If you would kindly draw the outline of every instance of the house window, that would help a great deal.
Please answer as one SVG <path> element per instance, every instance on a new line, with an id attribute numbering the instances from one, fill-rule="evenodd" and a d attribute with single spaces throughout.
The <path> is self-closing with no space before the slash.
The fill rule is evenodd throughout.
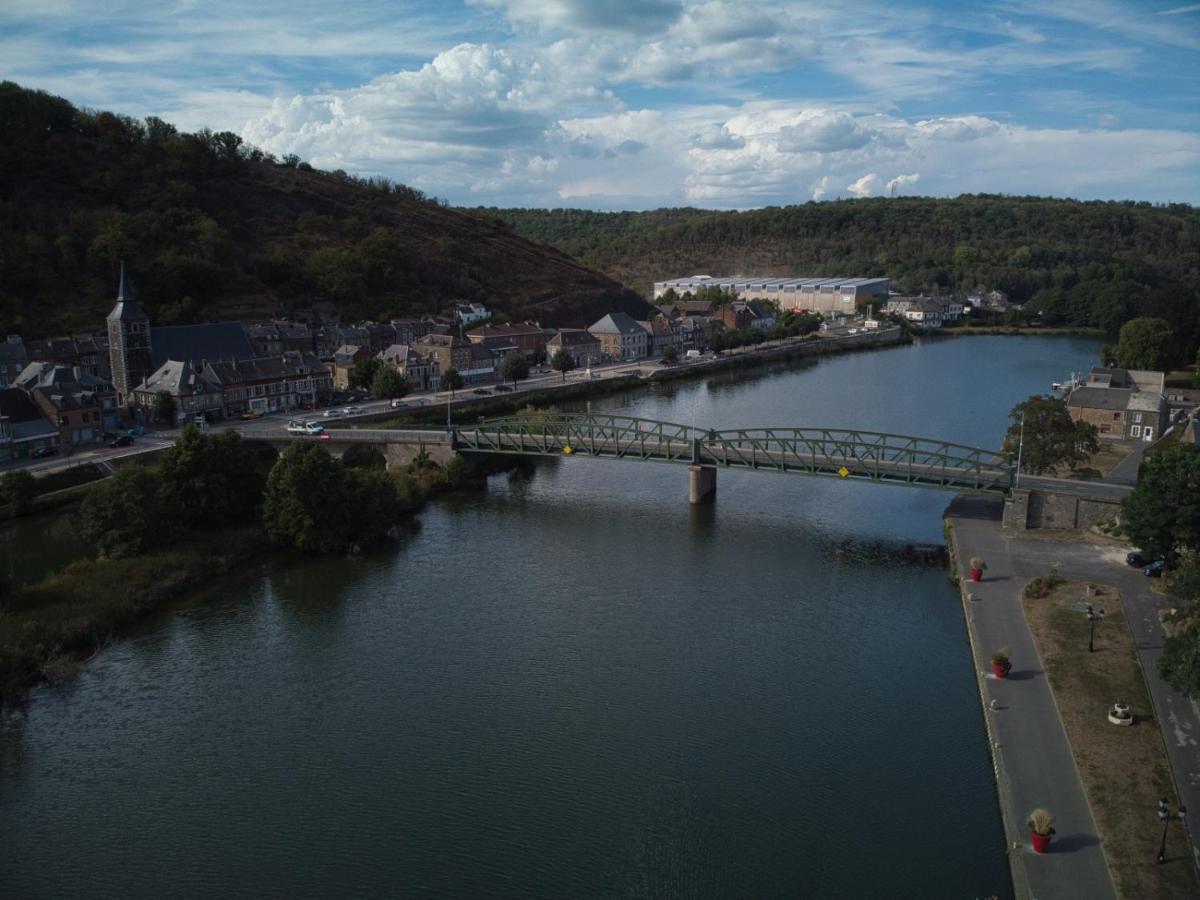
<path id="1" fill-rule="evenodd" d="M 1133 422 L 1141 424 L 1143 418 L 1143 414 L 1141 412 L 1137 412 L 1133 414 Z"/>
<path id="2" fill-rule="evenodd" d="M 1111 427 L 1108 423 L 1103 423 L 1100 427 L 1100 433 L 1106 434 L 1111 432 Z"/>
<path id="3" fill-rule="evenodd" d="M 1130 433 L 1132 437 L 1137 438 L 1141 436 L 1141 425 L 1133 425 L 1130 429 Z"/>
<path id="4" fill-rule="evenodd" d="M 1117 413 L 1113 413 L 1113 420 L 1115 421 L 1119 421 L 1121 417 L 1121 413 L 1119 412 L 1115 412 Z"/>

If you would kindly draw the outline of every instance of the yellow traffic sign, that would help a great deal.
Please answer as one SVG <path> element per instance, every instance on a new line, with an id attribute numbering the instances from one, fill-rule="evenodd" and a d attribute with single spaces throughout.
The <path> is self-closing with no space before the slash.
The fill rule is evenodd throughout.
<path id="1" fill-rule="evenodd" d="M 848 477 L 850 470 L 844 466 L 842 466 L 837 470 L 839 475 L 844 478 Z"/>

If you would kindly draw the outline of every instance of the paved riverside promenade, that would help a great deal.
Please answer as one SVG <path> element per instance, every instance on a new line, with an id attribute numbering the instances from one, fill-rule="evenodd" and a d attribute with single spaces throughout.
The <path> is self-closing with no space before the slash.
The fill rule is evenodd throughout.
<path id="1" fill-rule="evenodd" d="M 1023 615 L 1019 595 L 1025 579 L 1015 574 L 1008 540 L 1001 529 L 996 499 L 963 496 L 954 502 L 946 515 L 952 526 L 952 549 L 962 586 L 964 607 L 993 756 L 1015 890 L 1017 898 L 1105 900 L 1116 895 L 1063 725 Z M 1030 810 L 1045 806 L 1056 815 L 1056 834 L 1047 854 L 1034 854 L 1025 822 Z M 1006 681 L 991 677 L 991 652 L 1002 647 L 1010 648 L 1013 668 Z M 984 581 L 972 584 L 968 576 L 968 560 L 973 556 L 983 557 L 987 564 Z"/>

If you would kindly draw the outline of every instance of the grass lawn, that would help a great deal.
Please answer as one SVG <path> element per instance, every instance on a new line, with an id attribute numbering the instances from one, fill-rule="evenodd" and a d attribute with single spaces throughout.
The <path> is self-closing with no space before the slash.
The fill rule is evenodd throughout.
<path id="1" fill-rule="evenodd" d="M 1087 469 L 1096 470 L 1101 477 L 1107 476 L 1118 464 L 1133 452 L 1133 448 L 1130 444 L 1111 441 L 1102 441 L 1099 451 L 1091 456 L 1084 465 Z"/>
<path id="2" fill-rule="evenodd" d="M 1170 898 L 1200 896 L 1200 888 L 1181 824 L 1174 820 L 1168 830 L 1166 866 L 1155 862 L 1162 831 L 1156 815 L 1157 798 L 1167 796 L 1173 811 L 1178 803 L 1161 734 L 1152 709 L 1118 591 L 1098 584 L 1095 595 L 1085 599 L 1086 584 L 1065 581 L 1044 599 L 1022 598 L 1025 614 L 1061 714 L 1119 895 L 1126 898 Z M 1128 703 L 1137 723 L 1130 728 L 1111 725 L 1105 718 L 1112 703 Z M 1083 609 L 1086 601 L 1105 611 L 1105 618 L 1095 625 L 1095 653 L 1087 651 L 1088 627 Z"/>

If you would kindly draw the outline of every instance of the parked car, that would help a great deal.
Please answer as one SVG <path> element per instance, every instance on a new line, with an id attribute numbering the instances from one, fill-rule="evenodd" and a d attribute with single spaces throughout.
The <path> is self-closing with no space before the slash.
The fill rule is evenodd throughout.
<path id="1" fill-rule="evenodd" d="M 249 410 L 241 414 L 240 418 L 244 420 L 251 420 L 259 418 L 263 416 L 264 412 L 260 410 Z"/>
<path id="2" fill-rule="evenodd" d="M 393 399 L 390 403 L 390 407 L 394 409 L 407 407 L 408 404 L 404 401 L 400 399 Z"/>
<path id="3" fill-rule="evenodd" d="M 142 436 L 144 433 L 144 429 L 141 425 L 137 425 L 132 427 L 127 430 L 126 434 L 133 437 Z"/>
<path id="4" fill-rule="evenodd" d="M 1157 560 L 1147 565 L 1143 568 L 1143 574 L 1150 577 L 1161 577 L 1164 573 L 1166 564 L 1164 560 Z"/>
<path id="5" fill-rule="evenodd" d="M 1127 565 L 1137 568 L 1144 568 L 1149 562 L 1140 551 L 1135 550 L 1127 554 L 1126 559 Z"/>
<path id="6" fill-rule="evenodd" d="M 57 455 L 59 448 L 55 446 L 49 446 L 45 447 L 39 448 L 31 454 L 31 458 L 39 459 L 40 458 L 45 458 Z"/>
<path id="7" fill-rule="evenodd" d="M 109 443 L 109 447 L 113 448 L 124 447 L 134 444 L 134 436 L 127 434 L 118 437 Z"/>
<path id="8" fill-rule="evenodd" d="M 502 392 L 506 393 L 514 390 L 511 386 L 500 384 L 495 387 L 496 392 Z"/>
<path id="9" fill-rule="evenodd" d="M 329 408 L 323 414 L 325 418 L 335 418 L 344 416 L 346 414 L 344 409 L 336 408 Z"/>
<path id="10" fill-rule="evenodd" d="M 287 432 L 293 434 L 320 435 L 324 433 L 324 428 L 321 423 L 313 421 L 294 420 L 288 423 Z"/>

